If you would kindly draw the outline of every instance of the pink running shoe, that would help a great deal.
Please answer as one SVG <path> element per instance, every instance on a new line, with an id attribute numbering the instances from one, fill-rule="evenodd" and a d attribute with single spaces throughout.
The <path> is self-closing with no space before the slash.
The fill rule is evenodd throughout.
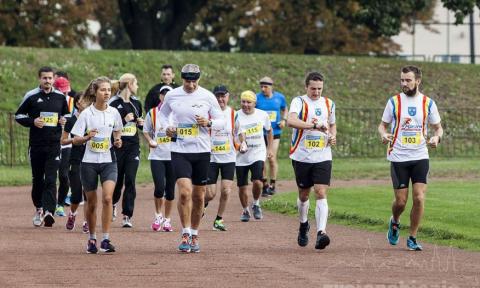
<path id="1" fill-rule="evenodd" d="M 155 217 L 154 221 L 152 222 L 151 227 L 153 231 L 160 231 L 165 220 L 163 217 L 164 216 L 158 215 L 160 216 Z"/>
<path id="2" fill-rule="evenodd" d="M 75 227 L 75 221 L 76 215 L 75 215 L 71 212 L 69 212 L 68 217 L 66 224 L 66 229 L 72 231 Z"/>
<path id="3" fill-rule="evenodd" d="M 89 227 L 87 221 L 84 221 L 82 227 L 83 234 L 84 233 L 86 234 L 89 233 Z"/>
<path id="4" fill-rule="evenodd" d="M 165 232 L 172 232 L 173 230 L 171 223 L 169 218 L 165 218 L 165 221 L 164 219 L 162 230 Z"/>

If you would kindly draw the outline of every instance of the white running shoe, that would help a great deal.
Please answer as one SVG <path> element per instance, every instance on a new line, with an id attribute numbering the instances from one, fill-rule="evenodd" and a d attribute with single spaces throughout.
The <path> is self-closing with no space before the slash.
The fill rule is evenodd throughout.
<path id="1" fill-rule="evenodd" d="M 124 228 L 131 228 L 133 227 L 133 223 L 132 225 L 131 220 L 129 216 L 125 216 L 123 217 L 122 226 Z"/>
<path id="2" fill-rule="evenodd" d="M 116 207 L 116 204 L 114 204 L 112 208 L 112 221 L 113 223 L 116 219 L 117 215 Z"/>
<path id="3" fill-rule="evenodd" d="M 42 208 L 38 208 L 35 213 L 35 214 L 33 218 L 33 225 L 36 227 L 40 227 L 43 223 L 43 210 Z"/>
<path id="4" fill-rule="evenodd" d="M 155 231 L 160 231 L 165 220 L 162 215 L 159 215 L 158 217 L 157 215 L 151 225 L 152 230 Z"/>

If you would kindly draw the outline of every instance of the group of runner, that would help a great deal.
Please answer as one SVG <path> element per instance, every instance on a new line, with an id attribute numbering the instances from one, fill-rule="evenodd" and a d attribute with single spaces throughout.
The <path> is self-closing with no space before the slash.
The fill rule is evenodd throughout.
<path id="1" fill-rule="evenodd" d="M 30 128 L 29 152 L 32 169 L 32 200 L 36 209 L 33 220 L 33 226 L 52 227 L 55 221 L 54 214 L 61 217 L 69 186 L 71 190 L 71 204 L 65 229 L 73 230 L 80 201 L 85 198 L 83 232 L 88 233 L 87 253 L 97 253 L 96 216 L 98 176 L 102 187 L 102 240 L 99 247 L 102 252 L 116 252 L 110 240 L 110 226 L 117 216 L 117 204 L 122 197 L 122 227 L 133 227 L 132 219 L 136 194 L 135 182 L 140 160 L 140 132 L 150 147 L 149 157 L 153 181 L 155 210 L 151 228 L 155 231 L 172 231 L 171 214 L 176 186 L 178 198 L 177 206 L 182 227 L 179 250 L 183 252 L 200 252 L 199 225 L 209 203 L 217 194 L 217 178 L 221 175 L 219 207 L 213 225 L 214 230 L 227 231 L 223 216 L 232 189 L 235 173 L 242 209 L 240 220 L 247 223 L 252 216 L 258 220 L 264 218 L 259 197 L 274 195 L 276 190 L 277 154 L 282 129 L 287 126 L 293 128 L 290 156 L 299 192 L 297 202 L 299 217 L 298 246 L 308 246 L 310 225 L 308 221 L 309 198 L 312 187 L 315 197 L 316 249 L 323 249 L 331 243 L 326 231 L 328 213 L 327 190 L 330 184 L 332 169 L 332 146 L 336 145 L 336 128 L 335 103 L 330 99 L 322 96 L 324 77 L 320 72 L 310 72 L 305 79 L 306 95 L 294 97 L 288 111 L 285 97 L 273 89 L 273 79 L 265 76 L 259 81 L 261 92 L 257 94 L 249 90 L 240 93 L 241 107 L 238 111 L 228 105 L 230 94 L 225 84 L 218 85 L 211 91 L 199 86 L 201 72 L 199 65 L 187 64 L 181 70 L 182 85 L 176 86 L 172 65 L 162 66 L 162 81 L 150 90 L 145 102 L 145 120 L 141 103 L 137 97 L 138 82 L 134 74 L 126 73 L 115 82 L 103 76 L 93 79 L 85 91 L 72 95 L 68 75 L 43 66 L 38 72 L 39 86 L 25 95 L 16 114 L 17 123 Z M 388 151 L 395 197 L 387 238 L 392 246 L 398 243 L 401 214 L 405 207 L 410 179 L 413 186 L 413 203 L 410 232 L 406 247 L 412 250 L 422 250 L 421 246 L 416 240 L 416 234 L 422 217 L 428 170 L 428 155 L 427 144 L 436 148 L 443 134 L 436 103 L 418 90 L 421 80 L 421 70 L 414 66 L 405 66 L 401 72 L 401 93 L 391 98 L 387 104 L 378 130 L 383 142 L 389 145 Z M 66 180 L 61 180 L 57 199 L 56 176 L 62 164 L 61 174 L 67 175 Z M 253 203 L 249 204 L 248 184 L 251 174 Z M 434 129 L 434 135 L 427 141 L 427 127 L 430 123 Z M 269 162 L 270 184 L 266 179 L 265 161 Z"/>

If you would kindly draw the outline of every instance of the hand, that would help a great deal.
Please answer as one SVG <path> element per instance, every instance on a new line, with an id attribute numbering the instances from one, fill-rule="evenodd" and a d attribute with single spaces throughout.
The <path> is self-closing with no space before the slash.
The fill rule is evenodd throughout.
<path id="1" fill-rule="evenodd" d="M 124 118 L 125 121 L 128 122 L 132 121 L 134 118 L 134 114 L 132 113 L 128 113 Z"/>
<path id="2" fill-rule="evenodd" d="M 432 136 L 428 142 L 428 146 L 430 146 L 432 148 L 437 148 L 438 145 L 440 141 L 440 137 L 438 136 L 433 136 L 433 138 Z"/>
<path id="3" fill-rule="evenodd" d="M 44 121 L 42 117 L 37 117 L 39 118 L 35 118 L 34 121 L 34 125 L 38 128 L 43 128 L 44 124 L 45 124 Z"/>
<path id="4" fill-rule="evenodd" d="M 114 146 L 117 148 L 121 148 L 122 144 L 122 142 L 121 138 L 118 138 L 114 140 Z"/>
<path id="5" fill-rule="evenodd" d="M 282 129 L 286 126 L 286 120 L 284 119 L 282 119 L 278 124 L 281 130 Z"/>
<path id="6" fill-rule="evenodd" d="M 273 158 L 273 153 L 272 149 L 267 149 L 267 158 L 269 159 Z"/>
<path id="7" fill-rule="evenodd" d="M 329 135 L 328 142 L 329 145 L 331 146 L 335 146 L 336 144 L 336 135 Z"/>
<path id="8" fill-rule="evenodd" d="M 174 127 L 167 127 L 166 130 L 166 135 L 170 137 L 175 137 L 176 135 L 176 128 Z"/>
<path id="9" fill-rule="evenodd" d="M 140 117 L 138 118 L 137 119 L 137 125 L 142 126 L 144 125 L 144 119 Z"/>
<path id="10" fill-rule="evenodd" d="M 239 152 L 242 153 L 242 154 L 247 152 L 248 148 L 246 141 L 243 141 L 240 145 L 240 147 Z"/>
<path id="11" fill-rule="evenodd" d="M 60 117 L 59 121 L 58 121 L 61 126 L 64 127 L 67 121 L 65 117 Z"/>
<path id="12" fill-rule="evenodd" d="M 87 136 L 88 140 L 89 140 L 94 137 L 95 137 L 98 132 L 98 130 L 99 129 L 95 128 L 89 131 Z"/>
<path id="13" fill-rule="evenodd" d="M 207 127 L 210 121 L 209 120 L 209 119 L 196 115 L 195 114 L 195 118 L 197 122 L 197 124 L 198 124 L 203 127 Z"/>
<path id="14" fill-rule="evenodd" d="M 152 139 L 149 141 L 149 147 L 152 148 L 156 148 L 158 145 L 158 143 Z"/>
<path id="15" fill-rule="evenodd" d="M 391 143 L 393 140 L 393 135 L 389 133 L 384 133 L 381 137 L 382 143 L 384 144 Z"/>

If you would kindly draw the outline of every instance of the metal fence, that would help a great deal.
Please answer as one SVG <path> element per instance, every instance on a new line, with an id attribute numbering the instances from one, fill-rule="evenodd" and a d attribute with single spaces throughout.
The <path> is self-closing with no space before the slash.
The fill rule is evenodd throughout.
<path id="1" fill-rule="evenodd" d="M 337 146 L 333 149 L 334 157 L 383 157 L 386 152 L 386 147 L 380 143 L 377 128 L 380 121 L 383 109 L 344 108 L 336 110 L 337 128 Z M 444 130 L 444 136 L 438 149 L 430 151 L 432 156 L 453 157 L 465 157 L 480 156 L 480 108 L 467 108 L 459 109 L 441 110 L 442 123 Z M 20 165 L 28 163 L 28 137 L 29 129 L 23 127 L 16 123 L 12 113 L 0 113 L 0 165 Z M 279 157 L 288 157 L 291 133 L 291 129 L 284 129 L 280 146 Z M 148 147 L 142 136 L 141 155 L 143 160 L 147 159 L 148 153 Z"/>

